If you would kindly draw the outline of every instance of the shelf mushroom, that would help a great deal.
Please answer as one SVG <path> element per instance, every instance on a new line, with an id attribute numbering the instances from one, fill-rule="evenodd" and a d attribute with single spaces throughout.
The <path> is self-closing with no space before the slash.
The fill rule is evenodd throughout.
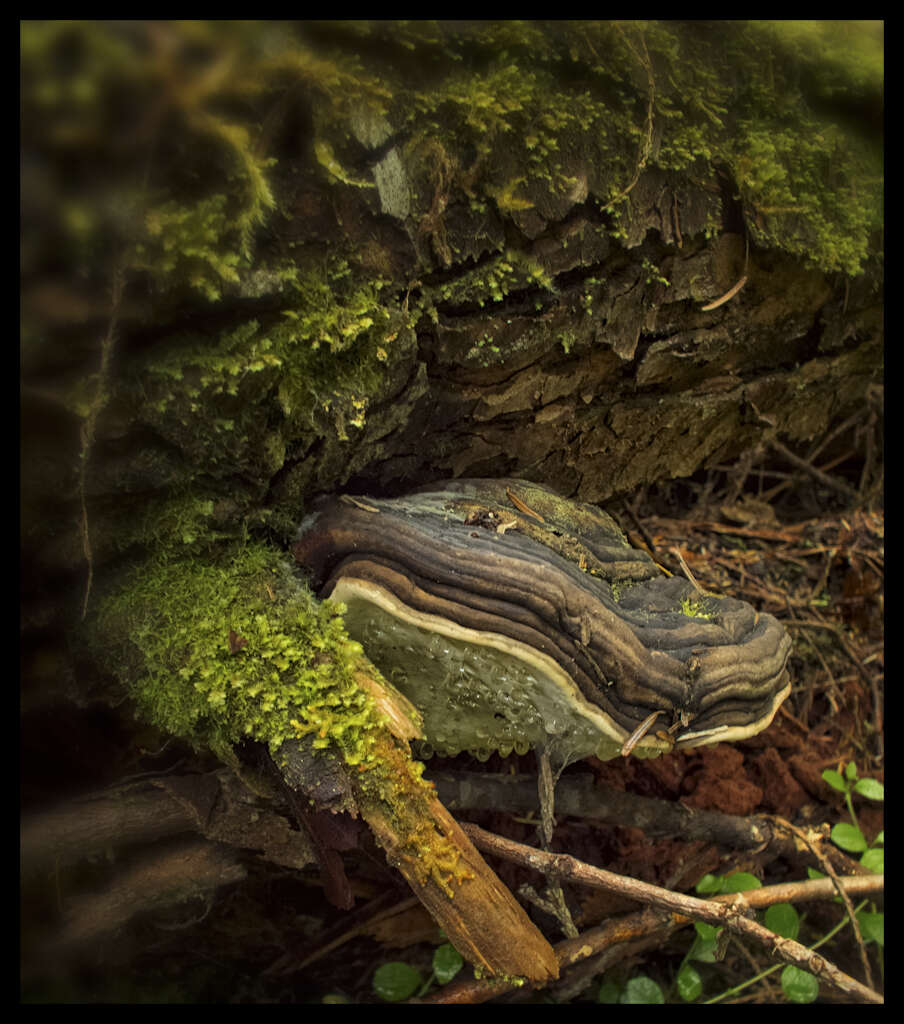
<path id="1" fill-rule="evenodd" d="M 310 571 L 320 596 L 344 604 L 346 628 L 376 666 L 422 712 L 427 752 L 450 754 L 467 749 L 481 757 L 539 748 L 561 765 L 591 754 L 607 759 L 629 750 L 639 756 L 751 736 L 767 727 L 791 688 L 785 667 L 792 642 L 780 622 L 739 600 L 704 593 L 688 580 L 666 576 L 646 553 L 633 549 L 612 519 L 594 506 L 561 498 L 545 486 L 520 480 L 453 480 L 393 500 L 342 496 L 328 500 L 304 520 L 292 553 Z"/>

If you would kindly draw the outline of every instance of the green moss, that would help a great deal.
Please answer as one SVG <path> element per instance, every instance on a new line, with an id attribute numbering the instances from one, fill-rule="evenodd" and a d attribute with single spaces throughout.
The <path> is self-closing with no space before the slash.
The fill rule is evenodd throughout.
<path id="1" fill-rule="evenodd" d="M 223 546 L 206 559 L 161 557 L 137 566 L 102 600 L 82 636 L 97 661 L 118 677 L 136 703 L 139 714 L 163 730 L 231 761 L 233 745 L 249 738 L 266 744 L 278 761 L 284 742 L 310 735 L 314 748 L 327 750 L 356 772 L 358 786 L 393 820 L 403 851 L 425 878 L 432 877 L 451 895 L 466 873 L 450 843 L 430 825 L 426 807 L 434 792 L 421 778 L 422 766 L 412 761 L 403 746 L 393 740 L 372 697 L 355 680 L 360 670 L 379 680 L 379 673 L 363 659 L 361 646 L 347 637 L 338 606 L 318 602 L 296 577 L 283 554 L 250 542 Z"/>
<path id="2" fill-rule="evenodd" d="M 380 298 L 381 281 L 353 277 L 346 262 L 334 259 L 326 268 L 291 273 L 280 318 L 250 319 L 218 335 L 181 336 L 147 354 L 131 376 L 140 386 L 139 416 L 190 455 L 206 472 L 263 474 L 269 476 L 281 468 L 287 446 L 304 434 L 332 433 L 347 440 L 350 430 L 363 428 L 370 398 L 385 379 L 390 352 L 401 326 L 401 316 L 392 316 Z"/>
<path id="3" fill-rule="evenodd" d="M 656 281 L 666 287 L 670 287 L 670 282 L 661 272 L 661 270 L 646 257 L 644 257 L 641 268 L 642 272 L 646 274 L 646 284 Z"/>
<path id="4" fill-rule="evenodd" d="M 865 23 L 769 23 L 595 22 L 563 25 L 555 32 L 506 33 L 509 43 L 482 67 L 452 72 L 439 85 L 413 95 L 405 110 L 412 128 L 444 150 L 448 183 L 472 197 L 489 196 L 504 216 L 535 209 L 555 216 L 555 197 L 566 195 L 583 174 L 592 193 L 614 213 L 629 203 L 638 168 L 656 166 L 709 178 L 715 165 L 727 168 L 738 188 L 750 230 L 762 246 L 783 249 L 825 270 L 859 274 L 883 222 L 882 136 L 844 118 L 844 103 L 880 111 L 883 82 L 881 25 Z M 497 26 L 459 32 L 446 45 L 462 54 L 473 46 L 490 53 Z M 462 155 L 468 148 L 478 156 L 470 161 Z M 652 98 L 652 126 L 646 119 Z"/>
<path id="5" fill-rule="evenodd" d="M 193 548 L 200 540 L 205 544 L 217 538 L 217 532 L 211 522 L 215 506 L 215 500 L 196 491 L 178 488 L 174 492 L 152 497 L 141 495 L 141 511 L 125 520 L 131 528 L 127 533 L 120 533 L 117 537 L 119 549 L 126 549 L 135 544 L 156 546 Z"/>
<path id="6" fill-rule="evenodd" d="M 525 254 L 512 250 L 492 258 L 485 263 L 458 276 L 455 280 L 428 290 L 428 297 L 435 302 L 446 302 L 454 305 L 472 303 L 481 307 L 490 302 L 501 302 L 512 292 L 524 289 L 540 287 L 551 292 L 555 290 L 552 280 L 537 262 Z"/>
<path id="7" fill-rule="evenodd" d="M 360 188 L 375 188 L 376 184 L 372 181 L 354 178 L 340 163 L 336 157 L 330 144 L 318 139 L 314 144 L 314 153 L 319 164 L 327 170 L 334 179 L 340 183 Z"/>
<path id="8" fill-rule="evenodd" d="M 275 751 L 285 739 L 313 732 L 316 747 L 334 746 L 349 764 L 368 761 L 366 734 L 378 721 L 372 703 L 351 679 L 361 648 L 348 639 L 336 610 L 320 605 L 294 578 L 282 555 L 257 545 L 227 546 L 211 560 L 160 558 L 138 567 L 115 592 L 100 602 L 92 632 L 94 646 L 105 651 L 103 662 L 121 676 L 142 715 L 166 731 L 221 753 L 247 736 L 266 743 Z"/>
<path id="9" fill-rule="evenodd" d="M 565 355 L 569 355 L 572 349 L 577 342 L 577 337 L 574 331 L 569 329 L 563 329 L 556 334 L 556 342 L 562 346 Z"/>
<path id="10" fill-rule="evenodd" d="M 706 596 L 702 596 L 695 598 L 689 596 L 683 599 L 681 603 L 680 610 L 685 616 L 693 618 L 701 618 L 705 619 L 712 618 L 714 613 L 710 610 L 711 605 L 707 600 Z"/>
<path id="11" fill-rule="evenodd" d="M 663 130 L 656 163 L 665 168 L 688 170 L 721 164 L 729 170 L 744 204 L 747 227 L 761 246 L 783 249 L 824 270 L 859 274 L 882 225 L 883 158 L 881 133 L 846 119 L 845 102 L 875 113 L 882 110 L 882 26 L 824 22 L 750 22 L 684 26 L 679 23 L 654 23 L 645 30 L 650 50 L 656 57 L 655 119 Z"/>
<path id="12" fill-rule="evenodd" d="M 445 237 L 443 214 L 453 197 L 511 218 L 528 213 L 550 220 L 566 214 L 572 194 L 590 195 L 616 212 L 627 205 L 641 164 L 711 179 L 714 165 L 727 167 L 739 190 L 749 228 L 761 245 L 784 249 L 830 271 L 860 272 L 882 221 L 882 135 L 863 131 L 857 115 L 844 119 L 843 104 L 882 110 L 882 25 L 856 22 L 593 22 L 560 23 L 351 23 L 317 27 L 313 43 L 304 27 L 263 22 L 169 22 L 145 37 L 114 22 L 22 23 L 23 119 L 43 150 L 66 162 L 79 148 L 94 168 L 91 187 L 61 188 L 55 218 L 75 251 L 127 248 L 127 270 L 149 273 L 161 291 L 194 290 L 214 301 L 264 270 L 254 243 L 256 229 L 270 222 L 280 201 L 273 181 L 292 176 L 265 144 L 279 126 L 280 101 L 296 89 L 311 106 L 315 129 L 304 154 L 327 171 L 332 189 L 367 193 L 375 186 L 367 172 L 346 169 L 352 122 L 366 111 L 409 136 L 404 169 L 418 198 L 413 215 L 448 264 L 456 245 Z M 378 57 L 414 46 L 430 58 L 411 65 Z"/>

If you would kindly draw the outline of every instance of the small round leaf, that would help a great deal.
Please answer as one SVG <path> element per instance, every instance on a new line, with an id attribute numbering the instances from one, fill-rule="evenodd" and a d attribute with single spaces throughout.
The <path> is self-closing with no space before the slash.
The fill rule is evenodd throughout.
<path id="1" fill-rule="evenodd" d="M 454 978 L 463 966 L 463 958 L 451 944 L 447 943 L 440 946 L 434 951 L 433 960 L 433 970 L 438 984 L 446 984 Z"/>
<path id="2" fill-rule="evenodd" d="M 646 976 L 637 976 L 628 981 L 620 1000 L 621 1004 L 665 1004 L 665 999 L 661 988 L 654 980 Z"/>
<path id="3" fill-rule="evenodd" d="M 884 913 L 874 912 L 862 911 L 856 915 L 865 941 L 874 941 L 879 945 L 884 947 Z"/>
<path id="4" fill-rule="evenodd" d="M 793 965 L 788 965 L 783 970 L 781 976 L 781 982 L 784 993 L 791 1002 L 800 1003 L 811 1003 L 817 998 L 819 990 L 819 983 L 817 978 L 812 974 Z"/>
<path id="5" fill-rule="evenodd" d="M 727 893 L 737 893 L 760 888 L 762 887 L 762 883 L 754 875 L 744 872 L 737 872 L 730 875 L 726 876 L 724 880 L 725 884 L 723 891 Z"/>
<path id="6" fill-rule="evenodd" d="M 716 876 L 708 873 L 702 877 L 695 887 L 698 894 L 719 894 L 723 892 L 723 880 L 721 876 Z"/>
<path id="7" fill-rule="evenodd" d="M 839 772 L 833 769 L 827 769 L 822 772 L 822 779 L 839 792 L 847 792 L 848 787 L 844 779 Z"/>
<path id="8" fill-rule="evenodd" d="M 421 975 L 417 970 L 408 964 L 401 962 L 392 962 L 381 965 L 375 972 L 373 978 L 373 989 L 380 998 L 388 1002 L 399 1002 L 409 998 L 418 990 L 422 983 Z"/>
<path id="9" fill-rule="evenodd" d="M 854 787 L 854 792 L 869 799 L 879 801 L 884 801 L 884 784 L 876 779 L 868 778 L 858 780 Z"/>
<path id="10" fill-rule="evenodd" d="M 831 839 L 837 845 L 848 852 L 861 852 L 867 849 L 867 843 L 861 831 L 853 825 L 845 823 L 839 823 L 831 829 Z"/>
<path id="11" fill-rule="evenodd" d="M 870 871 L 875 874 L 884 874 L 884 849 L 875 848 L 865 851 L 860 859 L 860 863 Z"/>
<path id="12" fill-rule="evenodd" d="M 677 986 L 678 992 L 682 1000 L 686 1002 L 693 1002 L 701 996 L 703 989 L 703 985 L 701 977 L 698 971 L 691 964 L 685 964 L 678 973 L 677 980 Z"/>
<path id="13" fill-rule="evenodd" d="M 800 923 L 800 918 L 798 913 L 792 905 L 787 903 L 773 905 L 767 908 L 764 915 L 764 923 L 767 928 L 784 938 L 796 939 L 799 931 Z"/>

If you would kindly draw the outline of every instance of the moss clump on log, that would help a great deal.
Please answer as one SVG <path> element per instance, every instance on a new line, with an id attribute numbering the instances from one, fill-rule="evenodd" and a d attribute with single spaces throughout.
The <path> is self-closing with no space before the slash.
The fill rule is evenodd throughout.
<path id="1" fill-rule="evenodd" d="M 363 658 L 360 645 L 347 637 L 338 608 L 319 603 L 293 574 L 283 556 L 264 546 L 249 544 L 225 546 L 208 559 L 156 560 L 132 569 L 114 591 L 99 600 L 97 612 L 85 632 L 94 657 L 125 684 L 141 716 L 163 730 L 234 763 L 233 746 L 249 739 L 266 744 L 279 765 L 285 741 L 311 736 L 313 748 L 326 751 L 345 765 L 357 791 L 368 801 L 380 804 L 402 838 L 401 846 L 417 852 L 416 863 L 451 894 L 462 873 L 454 849 L 429 827 L 418 804 L 433 799 L 433 789 L 421 780 L 422 766 L 409 758 L 406 745 L 393 737 L 388 720 L 371 692 L 360 684 L 361 673 L 380 681 L 379 673 Z"/>
<path id="2" fill-rule="evenodd" d="M 350 787 L 341 805 L 366 819 L 391 863 L 397 866 L 463 954 L 489 973 L 522 975 L 540 983 L 557 974 L 557 961 L 548 943 L 485 864 L 421 776 L 423 766 L 411 758 L 406 739 L 418 733 L 417 714 L 400 722 L 401 703 L 345 631 L 338 609 L 318 602 L 293 574 L 283 556 L 261 545 L 224 545 L 206 559 L 156 560 L 132 568 L 98 604 L 97 613 L 82 634 L 96 658 L 128 688 L 140 713 L 161 728 L 236 763 L 233 746 L 248 738 L 267 744 L 275 762 L 290 779 L 300 737 L 341 764 Z"/>

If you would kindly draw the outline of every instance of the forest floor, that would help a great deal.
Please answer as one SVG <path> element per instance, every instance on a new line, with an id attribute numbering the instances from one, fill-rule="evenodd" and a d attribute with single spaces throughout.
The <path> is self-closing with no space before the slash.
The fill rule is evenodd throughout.
<path id="1" fill-rule="evenodd" d="M 768 470 L 776 485 L 766 489 L 764 468 L 726 469 L 661 486 L 609 507 L 635 547 L 645 548 L 668 572 L 689 574 L 703 589 L 742 599 L 782 620 L 795 642 L 789 666 L 793 690 L 766 731 L 748 740 L 644 759 L 587 760 L 566 770 L 559 786 L 578 774 L 605 791 L 670 802 L 686 809 L 760 821 L 782 819 L 808 835 L 840 875 L 858 870 L 859 852 L 844 854 L 826 840 L 831 826 L 852 821 L 844 797 L 822 778 L 827 769 L 884 781 L 884 518 L 864 473 L 853 483 L 829 475 L 834 465 L 817 469 Z M 419 972 L 431 1001 L 484 1001 L 467 968 L 444 988 L 430 980 L 434 950 L 445 940 L 365 832 L 357 848 L 342 855 L 356 901 L 353 911 L 338 911 L 325 900 L 316 867 L 300 873 L 247 854 L 245 881 L 165 914 L 141 915 L 59 974 L 23 960 L 23 999 L 28 1001 L 167 1002 L 375 1002 L 374 973 L 385 964 L 403 962 Z M 698 837 L 651 835 L 636 825 L 560 814 L 551 848 L 586 864 L 691 895 L 701 878 L 742 872 L 755 876 L 764 886 L 807 879 L 804 862 L 767 843 L 760 849 L 735 849 Z M 587 1002 L 621 990 L 635 977 L 654 980 L 667 1001 L 680 1002 L 676 978 L 695 940 L 687 926 L 661 936 L 633 934 L 633 944 L 600 949 L 543 993 L 514 990 L 496 999 Z M 709 956 L 696 964 L 706 998 L 758 1002 L 787 1001 L 777 972 L 759 978 L 774 962 L 768 951 L 733 935 L 718 961 Z M 883 949 L 848 925 L 819 951 L 839 969 L 881 992 Z M 638 911 L 626 896 L 570 884 L 565 893 L 572 920 L 582 936 Z M 537 814 L 497 809 L 454 812 L 458 818 L 522 843 L 538 845 Z M 427 763 L 427 775 L 468 773 L 468 778 L 537 773 L 533 755 L 480 762 L 464 756 Z M 811 946 L 844 920 L 845 910 L 837 901 L 803 904 L 799 941 Z M 867 846 L 875 847 L 884 827 L 882 803 L 858 797 L 852 806 Z M 536 872 L 489 856 L 489 861 L 512 891 L 543 880 Z M 557 921 L 534 907 L 531 914 L 554 946 L 564 938 Z M 184 768 L 203 769 L 194 753 L 174 750 Z M 857 907 L 877 915 L 882 902 L 854 900 Z M 846 998 L 823 984 L 819 998 L 833 1002 Z M 30 907 L 23 901 L 23 934 L 27 934 Z M 863 500 L 852 503 L 844 489 L 859 490 Z"/>

